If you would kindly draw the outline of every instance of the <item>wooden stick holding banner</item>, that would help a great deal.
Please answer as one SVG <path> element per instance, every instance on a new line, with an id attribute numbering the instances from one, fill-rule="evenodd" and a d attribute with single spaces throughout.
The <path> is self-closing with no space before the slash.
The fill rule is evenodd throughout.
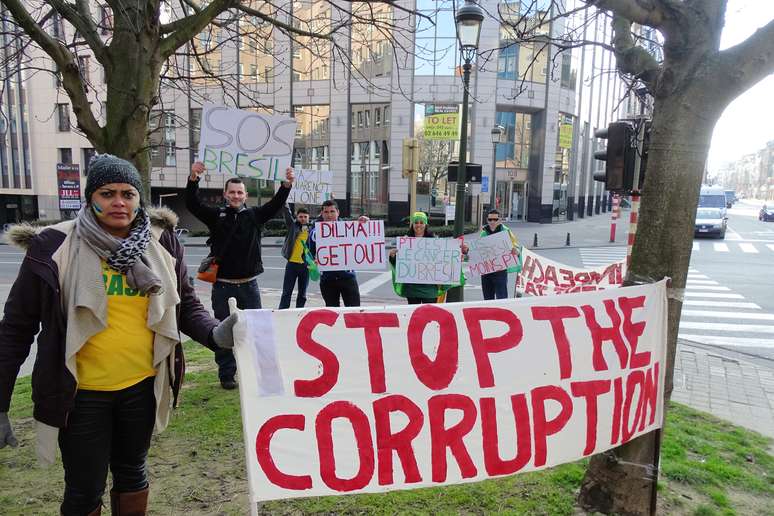
<path id="1" fill-rule="evenodd" d="M 248 332 L 235 332 L 243 422 L 251 500 L 261 501 L 297 497 L 383 492 L 392 490 L 458 484 L 541 469 L 601 453 L 661 427 L 663 418 L 667 299 L 665 282 L 554 297 L 462 303 L 272 311 L 242 310 L 239 322 Z M 598 337 L 600 324 L 610 337 Z"/>
<path id="2" fill-rule="evenodd" d="M 202 113 L 199 151 L 199 160 L 204 163 L 207 173 L 218 173 L 249 177 L 272 181 L 285 181 L 284 172 L 290 166 L 297 120 L 284 115 L 269 115 L 208 104 L 203 107 Z"/>

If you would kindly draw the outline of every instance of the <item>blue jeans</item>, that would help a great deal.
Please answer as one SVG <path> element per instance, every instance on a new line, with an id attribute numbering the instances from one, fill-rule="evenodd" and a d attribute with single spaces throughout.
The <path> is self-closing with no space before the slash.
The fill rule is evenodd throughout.
<path id="1" fill-rule="evenodd" d="M 213 285 L 211 293 L 211 301 L 215 318 L 222 321 L 229 316 L 228 299 L 233 296 L 237 301 L 237 306 L 241 309 L 261 309 L 261 302 L 257 279 L 245 283 L 235 284 L 216 281 Z M 215 360 L 218 366 L 218 374 L 221 381 L 233 380 L 236 372 L 236 360 L 231 349 L 217 349 L 215 353 Z"/>
<path id="2" fill-rule="evenodd" d="M 483 275 L 481 281 L 484 300 L 501 299 L 508 299 L 508 272 L 505 270 Z"/>
<path id="3" fill-rule="evenodd" d="M 306 294 L 309 278 L 308 269 L 305 263 L 301 263 L 287 262 L 284 275 L 283 286 L 283 291 L 278 309 L 284 309 L 289 308 L 292 295 L 296 280 L 298 280 L 298 293 L 296 299 L 296 308 L 304 308 L 307 299 Z"/>

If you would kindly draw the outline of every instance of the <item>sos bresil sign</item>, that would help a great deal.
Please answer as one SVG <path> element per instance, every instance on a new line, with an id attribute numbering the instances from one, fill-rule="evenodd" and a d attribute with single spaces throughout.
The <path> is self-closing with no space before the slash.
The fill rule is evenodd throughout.
<path id="1" fill-rule="evenodd" d="M 431 104 L 425 106 L 424 136 L 425 140 L 459 140 L 459 106 L 455 104 L 451 105 L 445 105 Z"/>
<path id="2" fill-rule="evenodd" d="M 296 127 L 296 120 L 284 115 L 267 115 L 251 111 L 228 108 L 214 105 L 204 105 L 202 113 L 202 117 L 199 150 L 199 159 L 204 163 L 207 173 L 221 173 L 274 181 L 284 180 L 285 169 L 290 166 Z"/>

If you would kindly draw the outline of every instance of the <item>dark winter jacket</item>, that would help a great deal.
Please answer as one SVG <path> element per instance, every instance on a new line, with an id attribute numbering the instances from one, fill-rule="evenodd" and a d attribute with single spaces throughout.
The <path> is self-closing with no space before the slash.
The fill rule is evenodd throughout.
<path id="1" fill-rule="evenodd" d="M 68 235 L 57 229 L 62 224 L 40 231 L 28 224 L 8 231 L 12 242 L 26 250 L 18 275 L 9 293 L 0 325 L 0 412 L 8 411 L 15 381 L 21 366 L 29 354 L 31 345 L 37 336 L 37 352 L 32 377 L 33 414 L 35 419 L 51 427 L 64 428 L 76 394 L 76 380 L 65 365 L 67 320 L 63 305 L 58 265 L 54 255 Z M 150 214 L 153 225 L 159 233 L 158 243 L 169 253 L 174 262 L 175 278 L 170 281 L 177 284 L 177 294 L 180 300 L 176 307 L 178 330 L 210 348 L 216 349 L 210 334 L 217 323 L 200 303 L 189 279 L 182 248 L 173 231 L 177 218 L 170 210 L 155 210 Z M 175 399 L 182 383 L 184 368 L 182 349 L 179 343 L 167 358 L 167 364 L 172 392 Z"/>
<path id="2" fill-rule="evenodd" d="M 263 272 L 261 253 L 261 226 L 273 217 L 284 205 L 291 189 L 281 186 L 273 198 L 260 207 L 244 207 L 239 210 L 229 207 L 208 206 L 202 203 L 198 196 L 198 181 L 189 180 L 186 189 L 186 206 L 193 215 L 207 226 L 210 232 L 211 255 L 220 257 L 218 278 L 229 279 L 241 279 L 255 277 Z"/>

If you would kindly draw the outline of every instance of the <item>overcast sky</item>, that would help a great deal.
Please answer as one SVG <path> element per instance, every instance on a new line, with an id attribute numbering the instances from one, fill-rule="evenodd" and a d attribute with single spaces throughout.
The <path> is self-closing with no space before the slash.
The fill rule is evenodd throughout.
<path id="1" fill-rule="evenodd" d="M 764 147 L 766 142 L 774 139 L 774 73 L 732 102 L 723 114 L 715 127 L 708 162 L 709 169 L 714 172 L 726 162 L 737 160 L 745 154 L 754 152 Z M 758 28 L 764 25 L 774 18 L 774 0 L 729 0 L 724 31 L 722 37 L 721 48 L 730 47 L 744 40 Z"/>

